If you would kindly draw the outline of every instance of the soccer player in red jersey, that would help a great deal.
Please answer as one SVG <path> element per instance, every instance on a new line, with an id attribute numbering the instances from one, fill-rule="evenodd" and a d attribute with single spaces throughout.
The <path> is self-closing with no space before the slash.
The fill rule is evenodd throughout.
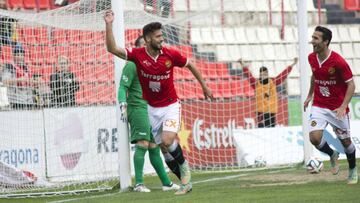
<path id="1" fill-rule="evenodd" d="M 351 142 L 349 118 L 348 114 L 349 110 L 348 105 L 353 95 L 355 88 L 353 77 L 351 70 L 344 58 L 334 51 L 330 50 L 329 46 L 332 36 L 332 32 L 328 29 L 321 26 L 317 26 L 312 36 L 313 53 L 308 56 L 308 60 L 312 70 L 311 84 L 307 98 L 304 103 L 304 112 L 312 99 L 313 101 L 309 123 L 310 140 L 313 145 L 319 150 L 329 155 L 331 164 L 331 171 L 335 176 L 339 171 L 339 166 L 338 162 L 339 152 L 330 148 L 323 136 L 324 129 L 329 124 L 333 127 L 334 131 L 341 142 L 344 148 L 347 158 L 349 166 L 348 184 L 356 184 L 358 180 L 355 152 L 355 145 Z"/>
<path id="2" fill-rule="evenodd" d="M 146 47 L 125 49 L 117 46 L 113 35 L 112 26 L 114 18 L 114 13 L 110 10 L 105 12 L 104 18 L 106 25 L 106 45 L 109 52 L 123 59 L 133 61 L 136 65 L 139 79 L 143 93 L 143 97 L 148 103 L 148 113 L 153 135 L 157 144 L 168 151 L 177 162 L 179 166 L 181 175 L 181 188 L 175 194 L 180 195 L 188 193 L 192 190 L 191 175 L 188 163 L 184 157 L 180 146 L 175 139 L 180 127 L 180 105 L 178 97 L 175 90 L 173 79 L 173 67 L 187 67 L 199 82 L 203 90 L 205 98 L 213 99 L 211 91 L 206 85 L 200 73 L 190 61 L 181 55 L 178 51 L 166 48 L 162 45 L 164 41 L 161 24 L 157 22 L 149 23 L 143 27 L 143 35 L 146 43 Z"/>

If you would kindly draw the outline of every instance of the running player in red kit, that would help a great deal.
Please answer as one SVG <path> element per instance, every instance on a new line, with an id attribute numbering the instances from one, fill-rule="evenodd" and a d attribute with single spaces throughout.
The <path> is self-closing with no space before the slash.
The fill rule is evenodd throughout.
<path id="1" fill-rule="evenodd" d="M 334 51 L 330 50 L 329 46 L 332 36 L 332 32 L 325 27 L 317 26 L 312 36 L 312 43 L 314 52 L 307 57 L 312 70 L 311 84 L 307 99 L 304 103 L 304 112 L 310 101 L 313 101 L 309 123 L 310 141 L 317 149 L 329 155 L 331 164 L 331 172 L 335 175 L 339 173 L 339 163 L 338 165 L 339 152 L 330 148 L 323 136 L 323 131 L 329 123 L 333 128 L 335 133 L 340 140 L 344 148 L 347 158 L 349 166 L 348 184 L 356 184 L 358 181 L 355 152 L 355 147 L 351 140 L 350 134 L 349 111 L 348 105 L 353 95 L 355 88 L 353 77 L 351 70 L 344 58 Z"/>
<path id="2" fill-rule="evenodd" d="M 205 98 L 213 98 L 211 91 L 206 85 L 200 73 L 191 62 L 177 51 L 162 46 L 164 40 L 162 32 L 162 25 L 157 22 L 149 23 L 143 27 L 143 36 L 146 43 L 146 47 L 127 49 L 117 47 L 113 34 L 112 25 L 114 18 L 114 14 L 111 10 L 107 10 L 104 17 L 106 25 L 106 42 L 107 50 L 120 58 L 132 61 L 136 64 L 138 76 L 143 92 L 143 97 L 148 103 L 148 113 L 153 135 L 155 139 L 156 144 L 160 144 L 163 149 L 167 149 L 169 153 L 177 162 L 180 168 L 181 180 L 181 188 L 174 194 L 179 195 L 186 194 L 192 190 L 191 175 L 189 166 L 183 155 L 182 150 L 180 146 L 175 139 L 180 127 L 181 116 L 180 103 L 174 87 L 173 76 L 173 67 L 187 67 L 199 82 L 203 90 Z"/>

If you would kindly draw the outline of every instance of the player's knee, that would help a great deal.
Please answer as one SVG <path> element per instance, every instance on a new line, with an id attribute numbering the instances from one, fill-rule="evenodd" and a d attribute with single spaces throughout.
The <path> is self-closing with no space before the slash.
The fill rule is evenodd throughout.
<path id="1" fill-rule="evenodd" d="M 317 131 L 312 131 L 314 132 L 310 132 L 309 138 L 310 136 L 310 141 L 314 146 L 318 146 L 321 142 L 322 136 L 322 131 L 321 133 Z"/>
<path id="2" fill-rule="evenodd" d="M 351 145 L 351 139 L 349 138 L 344 138 L 346 139 L 342 139 L 341 142 L 342 144 L 345 148 Z"/>
<path id="3" fill-rule="evenodd" d="M 136 145 L 146 148 L 149 148 L 149 141 L 145 140 L 140 140 L 138 141 L 137 141 Z"/>
<path id="4" fill-rule="evenodd" d="M 169 147 L 174 141 L 176 134 L 177 133 L 169 132 L 164 132 L 162 136 L 162 143 L 167 147 Z"/>

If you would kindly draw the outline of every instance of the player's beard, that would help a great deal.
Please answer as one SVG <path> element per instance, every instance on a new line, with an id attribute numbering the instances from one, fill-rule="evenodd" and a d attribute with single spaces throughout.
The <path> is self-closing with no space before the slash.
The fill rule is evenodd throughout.
<path id="1" fill-rule="evenodd" d="M 160 51 L 162 48 L 162 42 L 158 43 L 155 43 L 151 42 L 150 45 L 153 50 Z"/>

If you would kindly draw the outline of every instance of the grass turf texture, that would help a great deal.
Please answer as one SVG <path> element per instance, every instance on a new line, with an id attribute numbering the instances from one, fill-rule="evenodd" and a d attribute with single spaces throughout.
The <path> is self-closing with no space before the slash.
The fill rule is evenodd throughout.
<path id="1" fill-rule="evenodd" d="M 137 203 L 146 202 L 169 202 L 173 203 L 180 202 L 251 202 L 348 202 L 360 202 L 360 184 L 350 186 L 346 184 L 346 178 L 348 174 L 346 160 L 342 160 L 340 174 L 336 176 L 332 175 L 329 170 L 329 163 L 325 162 L 324 170 L 319 174 L 311 174 L 307 173 L 305 168 L 301 165 L 295 167 L 278 169 L 250 170 L 245 170 L 234 172 L 217 172 L 193 173 L 193 191 L 187 195 L 181 196 L 174 196 L 174 191 L 164 192 L 161 189 L 160 180 L 155 176 L 146 176 L 144 180 L 147 187 L 151 189 L 151 193 L 120 192 L 116 189 L 106 192 L 88 193 L 77 195 L 71 195 L 48 197 L 41 197 L 22 199 L 1 199 L 0 203 L 4 202 L 22 202 L 33 203 L 61 201 L 67 202 L 92 203 L 104 202 L 108 203 L 123 202 L 133 202 Z M 172 180 L 176 180 L 175 176 L 171 176 Z"/>

